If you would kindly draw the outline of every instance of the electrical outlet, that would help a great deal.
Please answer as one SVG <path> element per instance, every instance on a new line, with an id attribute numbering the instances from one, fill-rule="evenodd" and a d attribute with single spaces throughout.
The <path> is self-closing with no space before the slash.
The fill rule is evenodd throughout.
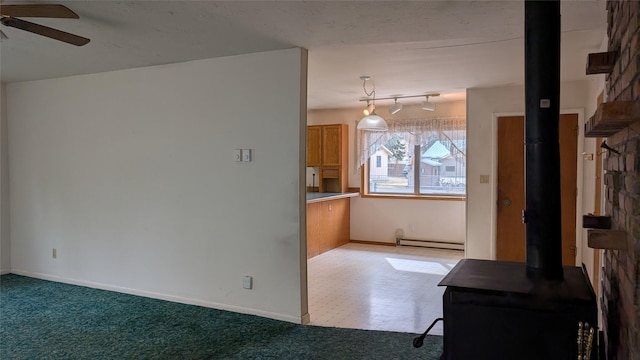
<path id="1" fill-rule="evenodd" d="M 244 289 L 252 289 L 252 276 L 244 276 L 243 279 L 243 284 L 242 284 Z"/>
<path id="2" fill-rule="evenodd" d="M 54 248 L 52 250 L 52 258 L 55 259 L 57 258 L 57 250 L 58 249 Z"/>
<path id="3" fill-rule="evenodd" d="M 480 175 L 480 183 L 489 183 L 489 175 Z"/>

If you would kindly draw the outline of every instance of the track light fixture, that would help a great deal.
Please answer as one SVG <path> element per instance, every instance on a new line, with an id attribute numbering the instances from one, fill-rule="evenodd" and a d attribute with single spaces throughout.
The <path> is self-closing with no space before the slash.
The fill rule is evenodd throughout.
<path id="1" fill-rule="evenodd" d="M 397 98 L 394 98 L 394 105 L 391 106 L 388 111 L 392 115 L 397 113 L 401 110 L 403 106 L 402 104 L 397 102 Z"/>
<path id="2" fill-rule="evenodd" d="M 417 95 L 412 95 L 402 96 L 398 95 L 389 97 L 376 98 L 375 93 L 375 84 L 371 91 L 367 91 L 366 84 L 367 81 L 372 79 L 368 76 L 361 76 L 360 78 L 363 82 L 363 89 L 367 97 L 360 98 L 359 101 L 367 101 L 367 106 L 363 111 L 364 117 L 358 124 L 358 129 L 361 129 L 373 131 L 386 131 L 387 129 L 386 122 L 379 116 L 375 114 L 375 102 L 382 100 L 394 100 L 394 104 L 388 108 L 389 113 L 393 115 L 399 112 L 403 109 L 403 104 L 397 101 L 400 99 L 426 97 L 426 100 L 421 105 L 421 109 L 429 111 L 435 111 L 436 105 L 435 103 L 429 102 L 429 97 L 435 97 L 441 95 L 438 93 L 432 93 Z M 375 115 L 375 121 L 368 117 Z M 368 124 L 369 122 L 377 124 L 375 125 Z"/>

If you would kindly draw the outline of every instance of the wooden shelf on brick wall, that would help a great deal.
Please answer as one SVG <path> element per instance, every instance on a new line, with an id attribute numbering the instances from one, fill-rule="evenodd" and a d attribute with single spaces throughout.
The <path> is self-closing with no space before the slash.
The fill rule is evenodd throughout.
<path id="1" fill-rule="evenodd" d="M 588 230 L 588 247 L 596 249 L 621 250 L 627 250 L 627 235 L 625 231 L 613 230 Z"/>
<path id="2" fill-rule="evenodd" d="M 630 126 L 634 131 L 638 131 L 640 119 L 640 100 L 634 101 L 619 101 L 603 103 L 599 105 L 595 113 L 585 124 L 585 137 L 608 137 Z"/>
<path id="3" fill-rule="evenodd" d="M 617 57 L 616 52 L 608 52 L 594 53 L 588 54 L 586 69 L 586 75 L 595 74 L 607 74 L 611 73 L 615 63 Z"/>

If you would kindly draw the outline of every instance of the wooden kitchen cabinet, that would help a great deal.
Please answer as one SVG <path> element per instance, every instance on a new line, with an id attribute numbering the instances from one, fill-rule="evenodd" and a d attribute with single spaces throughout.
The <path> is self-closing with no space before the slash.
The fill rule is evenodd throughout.
<path id="1" fill-rule="evenodd" d="M 320 252 L 320 211 L 321 205 L 320 201 L 315 203 L 307 203 L 307 215 L 306 213 L 307 220 L 307 258 L 310 258 L 319 254 Z"/>
<path id="2" fill-rule="evenodd" d="M 346 192 L 348 187 L 348 126 L 345 124 L 334 124 L 330 125 L 315 125 L 307 127 L 307 167 L 319 167 L 319 192 Z"/>
<path id="3" fill-rule="evenodd" d="M 347 125 L 326 125 L 322 127 L 322 166 L 340 166 L 343 162 L 342 155 L 348 151 L 346 148 L 347 138 L 343 141 L 343 134 L 347 135 L 348 130 L 346 130 Z"/>
<path id="4" fill-rule="evenodd" d="M 317 167 L 322 165 L 322 151 L 321 153 L 322 145 L 322 126 L 307 126 L 307 167 Z"/>
<path id="5" fill-rule="evenodd" d="M 310 258 L 348 243 L 350 239 L 350 201 L 348 197 L 343 199 L 329 200 L 307 204 L 307 257 Z"/>

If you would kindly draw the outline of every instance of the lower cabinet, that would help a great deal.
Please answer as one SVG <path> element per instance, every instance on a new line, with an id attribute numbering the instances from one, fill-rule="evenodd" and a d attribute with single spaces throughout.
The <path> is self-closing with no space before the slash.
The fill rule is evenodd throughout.
<path id="1" fill-rule="evenodd" d="M 307 220 L 307 258 L 310 258 L 319 254 L 320 252 L 320 218 L 320 211 L 322 202 L 316 202 L 312 203 L 307 203 L 307 215 L 306 213 Z"/>
<path id="2" fill-rule="evenodd" d="M 309 258 L 343 245 L 349 242 L 350 236 L 350 198 L 329 200 L 307 204 L 307 257 Z"/>

